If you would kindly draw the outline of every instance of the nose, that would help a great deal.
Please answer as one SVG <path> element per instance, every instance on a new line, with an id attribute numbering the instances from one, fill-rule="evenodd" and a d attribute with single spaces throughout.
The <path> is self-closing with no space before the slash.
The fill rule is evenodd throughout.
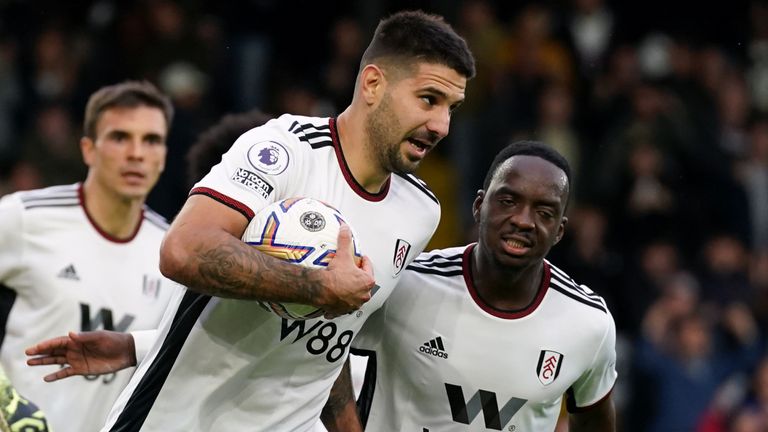
<path id="1" fill-rule="evenodd" d="M 535 228 L 535 222 L 533 216 L 533 209 L 529 206 L 521 206 L 517 208 L 517 210 L 512 212 L 509 219 L 511 223 L 517 227 L 522 230 L 531 230 Z"/>
<path id="2" fill-rule="evenodd" d="M 134 159 L 142 159 L 144 155 L 144 143 L 139 139 L 132 139 L 128 145 L 128 149 L 127 150 L 129 158 Z"/>
<path id="3" fill-rule="evenodd" d="M 449 107 L 441 107 L 441 109 L 435 110 L 434 116 L 432 117 L 427 125 L 427 129 L 434 135 L 436 136 L 438 141 L 448 135 L 449 131 L 451 114 Z"/>

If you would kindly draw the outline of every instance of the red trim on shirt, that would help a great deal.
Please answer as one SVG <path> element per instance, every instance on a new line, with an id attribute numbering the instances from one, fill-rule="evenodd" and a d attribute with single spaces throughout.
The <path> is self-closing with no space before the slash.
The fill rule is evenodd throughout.
<path id="1" fill-rule="evenodd" d="M 106 232 L 100 228 L 89 212 L 85 204 L 84 187 L 81 182 L 78 186 L 78 200 L 88 220 L 97 232 L 97 233 L 110 242 L 119 243 L 127 243 L 133 240 L 138 233 L 144 219 L 144 212 L 142 208 L 139 220 L 132 234 L 128 237 L 124 239 L 118 238 Z"/>
<path id="2" fill-rule="evenodd" d="M 387 179 L 381 190 L 377 193 L 371 193 L 367 191 L 356 181 L 351 172 L 342 151 L 335 118 L 330 118 L 329 123 L 333 145 L 341 171 L 349 186 L 362 198 L 369 201 L 378 202 L 383 200 L 387 195 L 391 181 L 391 174 Z"/>
<path id="3" fill-rule="evenodd" d="M 541 304 L 549 286 L 550 278 L 550 271 L 549 264 L 545 261 L 543 266 L 544 274 L 538 291 L 532 302 L 527 306 L 519 310 L 508 311 L 498 309 L 487 303 L 479 294 L 473 282 L 471 264 L 472 256 L 471 252 L 476 246 L 476 242 L 466 247 L 463 258 L 463 275 L 467 289 L 475 303 L 482 309 L 489 314 L 504 319 L 517 319 L 522 318 L 532 313 Z"/>
<path id="4" fill-rule="evenodd" d="M 241 213 L 250 221 L 256 213 L 246 205 L 219 192 L 206 187 L 198 187 L 192 189 L 189 194 L 190 196 L 198 194 L 207 196 Z"/>

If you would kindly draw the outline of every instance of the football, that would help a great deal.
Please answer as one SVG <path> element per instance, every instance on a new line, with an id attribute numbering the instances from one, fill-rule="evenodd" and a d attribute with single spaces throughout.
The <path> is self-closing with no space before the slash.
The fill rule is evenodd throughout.
<path id="1" fill-rule="evenodd" d="M 337 209 L 316 199 L 297 197 L 282 200 L 271 204 L 263 208 L 254 216 L 242 236 L 242 240 L 260 251 L 274 257 L 298 265 L 315 268 L 327 267 L 329 263 L 336 253 L 338 232 L 341 224 L 348 224 Z M 267 309 L 284 318 L 295 320 L 305 320 L 321 316 L 324 312 L 314 306 L 291 303 L 259 302 Z M 359 265 L 361 257 L 353 231 L 354 252 L 356 261 Z"/>

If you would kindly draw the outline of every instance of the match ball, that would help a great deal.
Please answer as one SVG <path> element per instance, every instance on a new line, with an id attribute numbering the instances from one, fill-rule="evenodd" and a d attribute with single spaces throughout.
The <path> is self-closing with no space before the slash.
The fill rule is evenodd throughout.
<path id="1" fill-rule="evenodd" d="M 348 223 L 337 209 L 316 199 L 297 197 L 275 202 L 261 209 L 254 217 L 246 228 L 241 240 L 262 252 L 279 259 L 295 264 L 312 268 L 325 268 L 336 255 L 338 232 L 342 224 Z M 304 320 L 322 316 L 324 311 L 312 305 L 261 301 L 262 306 L 283 318 L 295 320 Z M 359 264 L 361 257 L 353 232 L 353 243 L 356 262 Z"/>

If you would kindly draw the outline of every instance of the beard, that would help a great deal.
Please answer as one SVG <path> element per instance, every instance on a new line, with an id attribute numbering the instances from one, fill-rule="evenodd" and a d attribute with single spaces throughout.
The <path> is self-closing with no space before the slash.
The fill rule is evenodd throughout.
<path id="1" fill-rule="evenodd" d="M 414 172 L 419 164 L 420 160 L 412 161 L 401 154 L 401 144 L 405 138 L 402 134 L 403 129 L 392 106 L 392 100 L 390 95 L 386 94 L 377 108 L 367 116 L 366 122 L 367 144 L 374 159 L 382 168 L 391 173 L 405 174 Z"/>

